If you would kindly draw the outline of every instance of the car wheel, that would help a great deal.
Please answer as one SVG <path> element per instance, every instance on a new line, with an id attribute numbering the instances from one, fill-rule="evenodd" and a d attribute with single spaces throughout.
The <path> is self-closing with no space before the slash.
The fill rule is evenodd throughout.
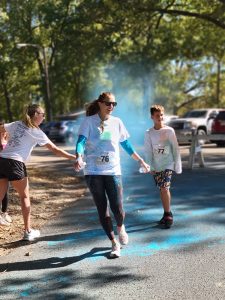
<path id="1" fill-rule="evenodd" d="M 200 129 L 197 131 L 197 135 L 206 135 L 206 133 L 204 129 Z M 200 145 L 204 145 L 207 141 L 208 140 L 202 139 L 203 140 L 199 139 L 199 143 Z"/>

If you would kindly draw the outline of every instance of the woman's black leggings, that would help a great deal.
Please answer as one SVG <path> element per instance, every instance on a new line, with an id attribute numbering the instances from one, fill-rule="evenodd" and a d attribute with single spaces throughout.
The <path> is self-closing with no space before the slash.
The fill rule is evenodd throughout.
<path id="1" fill-rule="evenodd" d="M 123 197 L 122 195 L 123 191 L 122 184 L 122 180 L 120 175 L 86 175 L 85 178 L 89 189 L 92 195 L 98 211 L 100 222 L 102 226 L 110 240 L 112 240 L 115 238 L 113 228 L 112 221 L 110 215 L 108 204 L 109 199 L 109 204 L 112 211 L 117 224 L 117 226 L 122 226 L 124 220 L 125 214 L 123 210 Z"/>
<path id="2" fill-rule="evenodd" d="M 3 213 L 7 212 L 8 204 L 8 193 L 6 193 L 2 201 L 2 209 L 1 209 Z"/>

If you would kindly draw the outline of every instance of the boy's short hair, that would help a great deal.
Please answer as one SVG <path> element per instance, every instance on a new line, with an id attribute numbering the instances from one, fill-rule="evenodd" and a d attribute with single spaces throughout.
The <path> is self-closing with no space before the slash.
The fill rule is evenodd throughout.
<path id="1" fill-rule="evenodd" d="M 162 105 L 154 104 L 156 105 L 152 105 L 150 108 L 150 112 L 152 116 L 155 112 L 160 112 L 164 113 L 164 107 Z"/>

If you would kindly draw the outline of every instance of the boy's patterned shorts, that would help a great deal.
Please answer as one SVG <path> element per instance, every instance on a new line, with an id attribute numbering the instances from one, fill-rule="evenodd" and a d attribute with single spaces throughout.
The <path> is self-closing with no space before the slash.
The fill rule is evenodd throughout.
<path id="1" fill-rule="evenodd" d="M 170 188 L 172 175 L 174 171 L 172 170 L 167 169 L 165 170 L 160 172 L 156 172 L 153 176 L 157 187 L 158 186 L 160 188 L 164 188 L 168 189 Z"/>

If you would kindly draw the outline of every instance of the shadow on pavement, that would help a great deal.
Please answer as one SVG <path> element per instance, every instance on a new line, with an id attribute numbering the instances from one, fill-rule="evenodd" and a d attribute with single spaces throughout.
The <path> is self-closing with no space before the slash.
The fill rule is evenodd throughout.
<path id="1" fill-rule="evenodd" d="M 9 249 L 22 247 L 26 245 L 33 244 L 43 241 L 46 241 L 51 243 L 51 245 L 59 244 L 74 243 L 75 241 L 88 240 L 99 237 L 104 236 L 104 232 L 101 228 L 99 229 L 95 229 L 87 230 L 80 232 L 74 232 L 63 234 L 46 235 L 38 238 L 33 241 L 28 241 L 20 240 L 2 245 L 1 248 Z"/>
<path id="2" fill-rule="evenodd" d="M 146 278 L 145 275 L 136 274 L 128 268 L 120 266 L 113 266 L 111 265 L 107 267 L 101 267 L 97 270 L 88 274 L 84 274 L 78 270 L 64 269 L 56 270 L 58 269 L 52 269 L 52 273 L 44 272 L 42 276 L 36 277 L 33 272 L 29 279 L 22 277 L 5 279 L 1 281 L 1 299 L 44 299 L 53 300 L 72 299 L 87 300 L 100 299 L 101 292 L 101 288 L 109 286 L 109 296 L 111 292 L 111 285 L 120 282 L 135 285 L 135 283 Z M 12 297 L 12 292 L 19 296 L 17 297 Z"/>
<path id="3" fill-rule="evenodd" d="M 0 272 L 22 271 L 27 270 L 49 269 L 57 268 L 61 268 L 78 262 L 84 259 L 92 257 L 100 257 L 98 256 L 108 257 L 109 251 L 112 248 L 106 247 L 97 247 L 93 248 L 88 252 L 81 255 L 69 257 L 59 258 L 61 257 L 53 257 L 49 258 L 30 261 L 17 262 L 4 264 L 0 264 Z M 102 253 L 97 253 L 102 251 L 106 251 Z"/>

